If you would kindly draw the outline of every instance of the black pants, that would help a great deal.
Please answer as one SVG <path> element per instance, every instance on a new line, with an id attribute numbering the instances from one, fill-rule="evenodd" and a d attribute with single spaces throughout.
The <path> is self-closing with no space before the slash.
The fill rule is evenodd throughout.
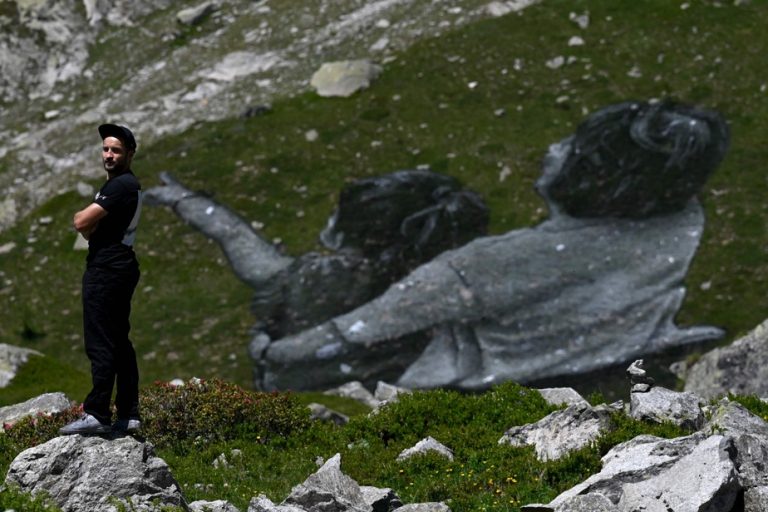
<path id="1" fill-rule="evenodd" d="M 135 351 L 129 338 L 131 299 L 139 278 L 138 263 L 125 270 L 117 271 L 96 267 L 87 268 L 83 276 L 82 289 L 85 350 L 91 363 L 92 389 L 84 402 L 84 411 L 92 415 L 103 423 L 111 423 L 111 416 L 110 404 L 115 381 L 117 385 L 116 401 L 117 417 L 122 419 L 139 418 L 138 389 L 139 377 Z"/>

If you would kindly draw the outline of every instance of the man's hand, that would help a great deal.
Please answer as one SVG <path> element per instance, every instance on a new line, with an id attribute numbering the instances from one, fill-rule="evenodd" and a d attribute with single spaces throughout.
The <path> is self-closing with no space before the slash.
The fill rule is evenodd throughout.
<path id="1" fill-rule="evenodd" d="M 76 230 L 83 235 L 83 236 L 87 241 L 93 232 L 97 229 L 100 219 L 107 215 L 108 212 L 103 207 L 96 203 L 92 203 L 87 207 L 82 210 L 75 213 L 73 220 L 73 225 Z"/>

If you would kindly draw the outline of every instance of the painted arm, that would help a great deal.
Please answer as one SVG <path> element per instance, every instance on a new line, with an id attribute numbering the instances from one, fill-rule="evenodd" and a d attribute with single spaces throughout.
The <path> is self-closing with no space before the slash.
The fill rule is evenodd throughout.
<path id="1" fill-rule="evenodd" d="M 210 198 L 190 190 L 166 173 L 161 173 L 163 185 L 149 189 L 144 196 L 148 204 L 168 206 L 184 221 L 200 231 L 209 238 L 217 242 L 229 261 L 236 276 L 242 281 L 254 288 L 262 287 L 279 272 L 289 266 L 293 259 L 280 254 L 277 249 L 254 231 L 248 223 L 235 213 Z"/>
<path id="2" fill-rule="evenodd" d="M 103 207 L 96 203 L 93 203 L 74 214 L 73 225 L 76 231 L 82 234 L 82 235 L 87 241 L 93 232 L 97 229 L 100 219 L 106 216 L 109 213 Z"/>

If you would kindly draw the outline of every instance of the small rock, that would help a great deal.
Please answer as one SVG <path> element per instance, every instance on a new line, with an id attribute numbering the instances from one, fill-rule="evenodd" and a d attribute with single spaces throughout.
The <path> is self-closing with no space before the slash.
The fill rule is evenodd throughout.
<path id="1" fill-rule="evenodd" d="M 324 63 L 313 75 L 310 82 L 320 96 L 327 97 L 348 97 L 358 91 L 369 87 L 371 83 L 381 72 L 381 67 L 368 60 L 355 60 Z"/>
<path id="2" fill-rule="evenodd" d="M 396 460 L 400 461 L 405 460 L 414 456 L 424 454 L 429 451 L 434 451 L 452 461 L 453 459 L 453 452 L 448 448 L 431 437 L 428 437 L 418 442 L 415 446 L 402 451 L 398 456 Z"/>
<path id="3" fill-rule="evenodd" d="M 179 11 L 176 16 L 178 22 L 183 25 L 195 25 L 199 23 L 208 15 L 216 10 L 216 5 L 212 2 L 206 2 L 197 6 Z"/>

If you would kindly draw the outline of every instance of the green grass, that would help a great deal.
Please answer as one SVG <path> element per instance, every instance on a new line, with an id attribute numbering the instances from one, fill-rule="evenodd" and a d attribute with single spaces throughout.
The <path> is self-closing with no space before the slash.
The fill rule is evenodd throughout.
<path id="1" fill-rule="evenodd" d="M 339 191 L 347 180 L 425 165 L 458 178 L 485 198 L 491 209 L 491 232 L 498 233 L 535 224 L 547 217 L 544 204 L 531 188 L 548 145 L 570 134 L 585 113 L 619 100 L 669 97 L 721 110 L 731 123 L 733 140 L 730 152 L 701 195 L 707 214 L 707 228 L 687 281 L 688 294 L 677 322 L 724 326 L 730 340 L 759 324 L 768 308 L 768 297 L 763 291 L 768 271 L 764 166 L 768 158 L 766 146 L 768 107 L 762 74 L 768 4 L 758 2 L 738 7 L 701 0 L 688 2 L 689 9 L 661 0 L 630 2 L 552 0 L 511 16 L 479 22 L 433 40 L 422 41 L 387 64 L 380 79 L 368 90 L 347 99 L 321 99 L 312 92 L 274 102 L 270 115 L 200 124 L 141 149 L 134 165 L 146 188 L 158 183 L 157 174 L 166 169 L 192 188 L 208 192 L 250 221 L 262 221 L 267 239 L 279 239 L 287 254 L 318 250 L 317 236 L 334 206 Z M 253 319 L 248 309 L 252 291 L 233 277 L 218 248 L 165 209 L 146 208 L 137 244 L 143 275 L 134 300 L 133 333 L 144 384 L 163 379 L 218 376 L 246 386 L 252 381 L 246 348 Z M 0 313 L 0 341 L 34 348 L 86 372 L 88 363 L 81 349 L 79 287 L 84 255 L 70 250 L 75 237 L 69 226 L 72 213 L 88 201 L 68 193 L 49 202 L 10 231 L 0 234 L 0 245 L 13 240 L 18 248 L 0 257 L 0 293 L 6 301 Z M 567 18 L 569 13 L 590 11 L 590 27 L 583 31 Z M 576 61 L 553 71 L 544 62 L 561 54 Z M 568 47 L 571 35 L 583 36 L 586 46 Z M 303 134 L 314 128 L 320 139 L 309 143 Z M 39 217 L 53 216 L 53 224 L 39 225 Z M 512 171 L 504 182 L 498 181 L 502 168 Z M 640 78 L 627 75 L 635 66 L 643 74 Z"/>
<path id="2" fill-rule="evenodd" d="M 316 422 L 297 422 L 287 437 L 274 436 L 257 443 L 244 434 L 207 443 L 196 436 L 179 436 L 178 441 L 166 442 L 147 433 L 148 440 L 156 444 L 158 455 L 167 462 L 188 501 L 225 499 L 244 511 L 252 497 L 264 494 L 279 504 L 295 486 L 317 470 L 317 464 L 341 453 L 342 471 L 360 484 L 392 488 L 405 503 L 447 501 L 454 512 L 489 510 L 498 511 L 518 511 L 523 504 L 548 501 L 600 469 L 600 458 L 617 444 L 643 433 L 670 438 L 689 433 L 675 426 L 644 423 L 615 412 L 613 420 L 617 428 L 594 443 L 556 461 L 544 462 L 537 460 L 532 447 L 514 447 L 498 444 L 498 439 L 511 427 L 535 422 L 554 410 L 538 393 L 512 383 L 506 383 L 484 393 L 473 395 L 441 390 L 420 392 L 402 396 L 398 402 L 387 405 L 374 415 L 356 414 L 347 426 Z M 429 435 L 453 450 L 453 461 L 431 454 L 397 462 L 398 454 Z M 7 438 L 43 441 L 26 426 L 27 436 L 0 436 L 0 446 L 5 454 L 18 452 L 22 447 L 9 444 Z M 214 462 L 223 454 L 228 464 L 213 470 Z M 4 471 L 11 459 L 0 459 L 0 471 Z M 211 393 L 210 407 L 216 408 L 216 393 Z M 52 436 L 53 426 L 46 424 L 46 436 Z M 225 409 L 232 404 L 218 404 Z"/>
<path id="3" fill-rule="evenodd" d="M 62 392 L 72 400 L 83 400 L 90 389 L 90 376 L 69 366 L 49 357 L 30 356 L 28 362 L 23 365 L 8 387 L 0 389 L 0 407 L 19 403 L 44 393 L 57 392 Z"/>

